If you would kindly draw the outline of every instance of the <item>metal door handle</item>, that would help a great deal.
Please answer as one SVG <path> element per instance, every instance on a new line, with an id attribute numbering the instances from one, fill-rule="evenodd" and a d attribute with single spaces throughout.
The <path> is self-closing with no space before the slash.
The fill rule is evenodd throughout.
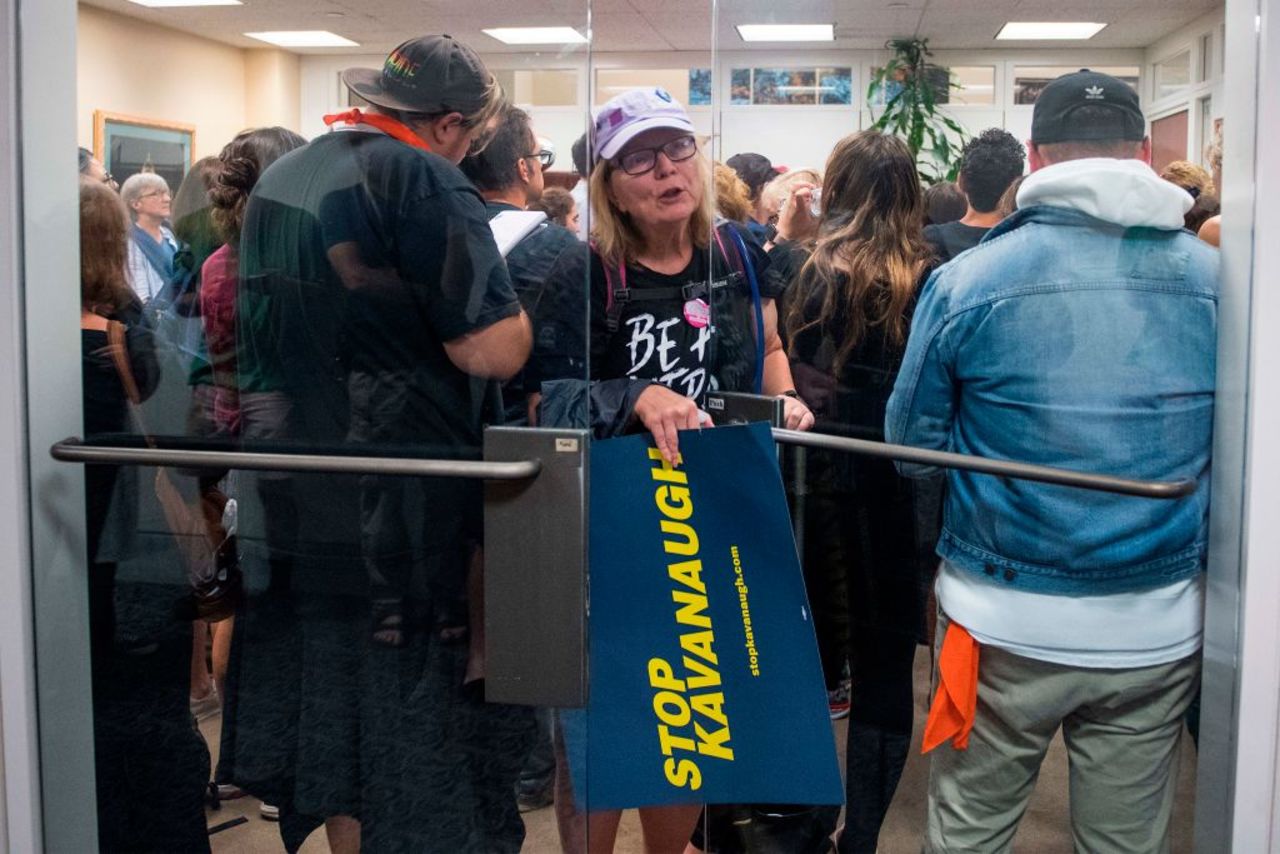
<path id="1" fill-rule="evenodd" d="M 774 428 L 773 437 L 778 443 L 831 450 L 900 461 L 969 471 L 1105 492 L 1157 499 L 1173 499 L 1193 494 L 1198 483 L 1192 478 L 1173 481 L 1144 481 L 1019 462 L 993 459 L 867 440 Z"/>
<path id="2" fill-rule="evenodd" d="M 130 448 L 88 445 L 75 436 L 52 445 L 50 452 L 53 458 L 64 462 L 151 466 L 178 466 L 194 468 L 214 468 L 426 477 L 443 477 L 511 481 L 529 480 L 537 477 L 543 467 L 541 461 L 536 459 L 507 462 L 348 456 L 334 455 L 185 450 L 153 448 Z"/>

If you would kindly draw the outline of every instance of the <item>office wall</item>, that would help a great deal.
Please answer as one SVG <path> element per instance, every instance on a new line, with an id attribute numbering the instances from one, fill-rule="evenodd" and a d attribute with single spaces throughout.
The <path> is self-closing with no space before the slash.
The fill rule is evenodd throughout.
<path id="1" fill-rule="evenodd" d="M 795 50 L 720 51 L 715 62 L 714 84 L 717 107 L 691 107 L 691 116 L 701 132 L 714 133 L 713 146 L 721 158 L 743 151 L 759 151 L 778 163 L 793 165 L 820 165 L 836 141 L 847 133 L 869 126 L 874 119 L 862 103 L 870 73 L 888 57 L 887 51 Z M 985 65 L 995 68 L 995 104 L 951 107 L 948 112 L 967 130 L 978 131 L 993 126 L 1006 128 L 1023 140 L 1030 132 L 1031 106 L 1013 106 L 1012 90 L 1015 68 L 1025 65 L 1085 66 L 1144 66 L 1145 49 L 1074 49 L 938 51 L 933 59 L 941 65 Z M 853 106 L 738 106 L 729 104 L 729 79 L 732 68 L 792 65 L 853 67 Z M 539 133 L 550 138 L 562 154 L 585 128 L 591 93 L 585 52 L 563 55 L 550 52 L 543 54 L 494 54 L 483 57 L 492 69 L 575 69 L 578 73 L 578 106 L 528 107 Z M 304 136 L 323 132 L 322 116 L 342 104 L 343 91 L 337 75 L 349 66 L 380 67 L 382 55 L 352 54 L 302 57 L 302 121 Z M 665 69 L 713 66 L 710 52 L 667 52 L 663 53 L 593 53 L 590 68 Z"/>
<path id="2" fill-rule="evenodd" d="M 298 131 L 300 124 L 300 56 L 273 49 L 245 50 L 80 4 L 77 16 L 77 137 L 80 145 L 92 148 L 94 110 L 103 110 L 132 116 L 195 125 L 195 158 L 216 154 L 237 132 L 249 126 L 282 125 Z"/>
<path id="3" fill-rule="evenodd" d="M 300 55 L 281 50 L 245 50 L 245 109 L 244 124 L 248 127 L 259 127 L 279 125 L 296 131 L 300 125 Z"/>
<path id="4" fill-rule="evenodd" d="M 194 158 L 217 153 L 223 144 L 246 125 L 244 50 L 82 5 L 78 9 L 77 68 L 77 136 L 81 145 L 92 148 L 94 110 L 104 110 L 140 117 L 195 125 Z"/>

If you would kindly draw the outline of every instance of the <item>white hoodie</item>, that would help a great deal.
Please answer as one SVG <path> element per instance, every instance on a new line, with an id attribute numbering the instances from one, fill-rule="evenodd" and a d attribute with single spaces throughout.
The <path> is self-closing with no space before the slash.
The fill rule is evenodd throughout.
<path id="1" fill-rule="evenodd" d="M 1178 186 L 1159 177 L 1149 165 L 1136 159 L 1087 158 L 1050 165 L 1034 172 L 1024 180 L 1017 194 L 1018 208 L 1040 205 L 1073 209 L 1102 220 L 1126 227 L 1151 227 L 1164 230 L 1183 229 L 1185 213 L 1195 204 L 1190 194 Z"/>

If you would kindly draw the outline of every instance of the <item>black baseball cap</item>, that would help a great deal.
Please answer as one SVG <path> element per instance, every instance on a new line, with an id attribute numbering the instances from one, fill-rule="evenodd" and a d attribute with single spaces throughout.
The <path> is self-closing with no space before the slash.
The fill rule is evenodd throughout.
<path id="1" fill-rule="evenodd" d="M 342 72 L 342 79 L 347 87 L 370 103 L 391 109 L 420 113 L 458 112 L 467 115 L 483 108 L 492 77 L 477 54 L 469 47 L 446 35 L 429 35 L 404 42 L 389 54 L 380 71 L 363 68 L 350 68 Z"/>
<path id="2" fill-rule="evenodd" d="M 769 159 L 761 154 L 750 152 L 733 155 L 726 161 L 726 165 L 737 173 L 740 178 L 746 183 L 753 198 L 757 197 L 763 186 L 779 174 Z"/>
<path id="3" fill-rule="evenodd" d="M 1036 144 L 1092 140 L 1126 140 L 1139 141 L 1145 138 L 1145 118 L 1140 108 L 1137 92 L 1125 82 L 1106 74 L 1083 69 L 1054 79 L 1044 88 L 1035 103 L 1032 122 L 1031 141 Z M 1102 107 L 1106 109 L 1089 111 L 1087 120 L 1073 117 L 1081 107 Z"/>

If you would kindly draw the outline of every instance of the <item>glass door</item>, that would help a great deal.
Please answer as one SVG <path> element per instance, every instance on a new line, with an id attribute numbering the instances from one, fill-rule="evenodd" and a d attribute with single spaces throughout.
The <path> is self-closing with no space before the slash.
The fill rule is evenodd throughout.
<path id="1" fill-rule="evenodd" d="M 991 40 L 945 10 L 891 10 L 874 27 L 834 6 L 806 18 L 744 2 L 547 10 L 536 22 L 568 33 L 483 31 L 462 8 L 441 11 L 456 39 L 415 37 L 424 26 L 406 7 L 371 19 L 301 8 L 286 22 L 245 6 L 175 13 L 101 5 L 49 8 L 8 0 L 6 23 L 15 24 L 14 183 L 22 269 L 12 325 L 24 445 L 32 573 L 7 588 L 20 608 L 4 643 L 5 763 L 10 831 L 47 850 L 683 850 L 724 851 L 918 849 L 932 825 L 930 774 L 946 783 L 948 746 L 921 755 L 948 631 L 962 612 L 989 658 L 1047 660 L 1034 624 L 1011 642 L 974 602 L 1021 614 L 1020 574 L 1116 563 L 1106 525 L 1135 512 L 1150 531 L 1202 514 L 1209 481 L 1206 407 L 1215 394 L 1213 516 L 1190 550 L 1209 548 L 1210 575 L 1158 579 L 1191 626 L 1204 611 L 1204 697 L 1197 674 L 1166 673 L 1152 691 L 1172 703 L 1165 800 L 1174 850 L 1220 850 L 1226 838 L 1256 840 L 1237 775 L 1268 776 L 1250 757 L 1238 721 L 1271 722 L 1248 668 L 1268 654 L 1243 590 L 1247 514 L 1246 401 L 1266 391 L 1249 384 L 1254 185 L 1260 67 L 1254 4 L 1231 3 L 1101 47 L 1077 41 L 1081 60 Z M 573 702 L 532 702 L 498 683 L 546 651 L 567 669 L 527 670 L 530 680 L 589 689 L 587 459 L 596 439 L 638 433 L 681 428 L 711 392 L 762 393 L 813 440 L 780 454 L 847 802 L 724 803 L 694 795 L 673 807 L 604 811 L 585 796 L 592 717 Z M 1075 303 L 1065 289 L 992 307 L 987 321 L 963 329 L 938 299 L 987 248 L 942 267 L 989 231 L 1055 227 L 1018 208 L 1063 201 L 1036 173 L 1077 156 L 1024 146 L 1051 80 L 1089 63 L 1134 88 L 1184 27 L 1216 34 L 1226 20 L 1222 112 L 1226 158 L 1221 256 L 1166 223 L 1118 219 L 1055 244 L 1071 271 L 1171 273 L 1147 239 L 1175 240 L 1221 285 L 1218 298 L 1186 292 L 1187 314 L 1140 287 Z M 1071 788 L 1082 810 L 1108 800 L 1106 789 L 1075 779 L 1088 716 L 1065 714 L 1040 743 L 1043 765 L 1013 842 L 1053 851 L 1072 847 Z M 893 442 L 977 457 L 1178 486 L 1171 501 L 1046 485 L 1017 467 L 912 479 L 846 440 Z M 902 403 L 904 365 L 965 401 L 940 438 L 926 430 L 948 414 Z M 582 559 L 540 587 L 525 577 L 494 593 L 494 578 L 547 546 Z M 694 198 L 708 228 L 686 258 L 665 255 L 663 216 Z M 1055 74 L 973 99 L 959 70 L 1016 64 Z M 922 311 L 954 337 L 937 351 L 922 344 Z M 803 36 L 750 27 L 836 21 L 831 32 Z M 851 258 L 880 264 L 856 294 Z M 660 318 L 657 294 L 678 281 L 679 300 Z M 328 46 L 299 46 L 300 32 L 324 27 Z M 1021 159 L 996 193 L 993 162 Z M 1045 572 L 1037 594 L 1072 598 Z M 569 598 L 523 599 L 511 591 L 551 589 Z M 905 32 L 929 33 L 933 50 L 895 38 Z M 1103 411 L 1141 432 L 1107 433 Z M 686 200 L 653 190 L 676 175 Z M 78 39 L 75 63 L 45 63 Z M 980 430 L 984 402 L 1006 426 Z M 562 507 L 540 494 L 576 483 Z M 1059 122 L 1062 145 L 1088 114 Z M 654 299 L 631 299 L 615 270 Z M 81 142 L 78 179 L 70 171 L 71 139 Z M 1065 537 L 1018 536 L 1018 524 Z M 1169 353 L 1201 355 L 1170 369 Z M 966 151 L 987 167 L 965 174 Z M 547 459 L 572 453 L 567 474 Z M 558 515 L 573 542 L 555 541 Z"/>

